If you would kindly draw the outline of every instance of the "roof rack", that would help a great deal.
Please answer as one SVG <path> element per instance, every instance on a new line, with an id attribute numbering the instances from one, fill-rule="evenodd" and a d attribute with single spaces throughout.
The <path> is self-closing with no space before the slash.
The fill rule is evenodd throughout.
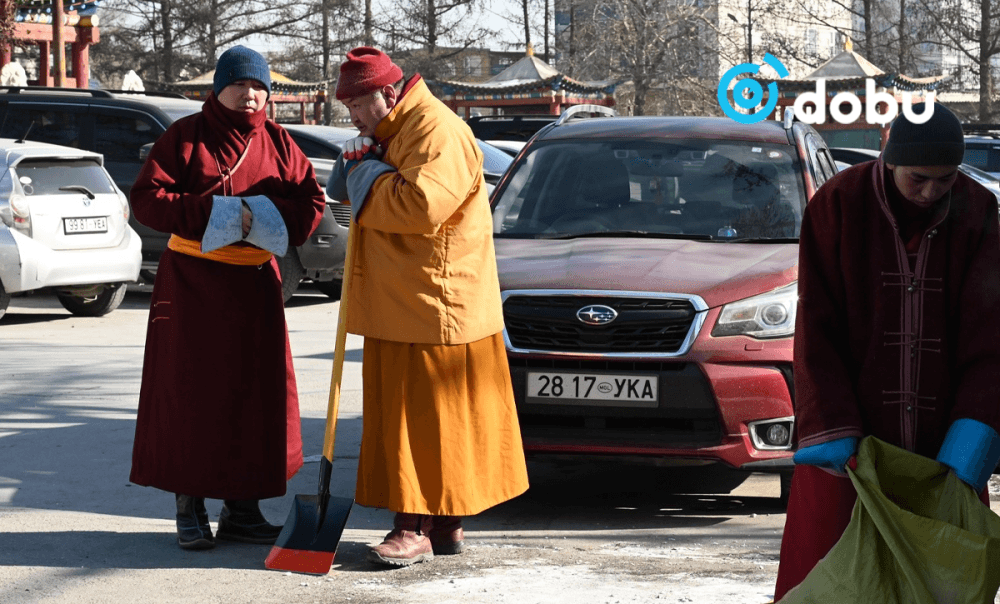
<path id="1" fill-rule="evenodd" d="M 556 125 L 561 125 L 572 119 L 577 119 L 593 117 L 617 117 L 617 112 L 605 106 L 593 104 L 582 104 L 572 106 L 563 111 L 555 122 Z"/>
<path id="2" fill-rule="evenodd" d="M 187 99 L 189 98 L 178 92 L 168 91 L 158 91 L 144 90 L 140 91 L 132 90 L 121 90 L 101 89 L 107 92 L 115 94 L 129 94 L 150 96 L 180 99 Z"/>
<path id="3" fill-rule="evenodd" d="M 979 134 L 986 133 L 991 133 L 995 134 L 1000 133 L 1000 124 L 990 123 L 965 123 L 961 125 L 964 133 L 975 133 Z"/>
<path id="4" fill-rule="evenodd" d="M 794 122 L 795 116 L 794 107 L 785 107 L 783 118 L 783 128 L 786 130 L 790 130 Z"/>
<path id="5" fill-rule="evenodd" d="M 0 86 L 0 90 L 9 94 L 19 94 L 23 92 L 49 92 L 66 93 L 89 94 L 94 97 L 103 98 L 113 98 L 111 94 L 105 90 L 64 87 L 28 86 Z"/>

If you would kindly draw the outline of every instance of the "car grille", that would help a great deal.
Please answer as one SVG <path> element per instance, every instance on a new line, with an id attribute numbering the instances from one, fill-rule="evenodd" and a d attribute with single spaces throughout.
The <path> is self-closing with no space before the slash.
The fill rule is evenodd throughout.
<path id="1" fill-rule="evenodd" d="M 351 213 L 350 206 L 348 205 L 338 203 L 336 204 L 330 203 L 329 206 L 337 224 L 341 226 L 349 228 L 351 217 Z"/>
<path id="2" fill-rule="evenodd" d="M 677 298 L 547 295 L 543 296 L 517 295 L 506 298 L 503 308 L 507 336 L 512 346 L 519 349 L 561 352 L 616 353 L 675 353 L 680 350 L 688 335 L 697 313 L 691 301 Z M 591 325 L 583 323 L 577 316 L 577 311 L 589 305 L 604 305 L 612 308 L 619 314 L 615 320 L 605 325 Z"/>

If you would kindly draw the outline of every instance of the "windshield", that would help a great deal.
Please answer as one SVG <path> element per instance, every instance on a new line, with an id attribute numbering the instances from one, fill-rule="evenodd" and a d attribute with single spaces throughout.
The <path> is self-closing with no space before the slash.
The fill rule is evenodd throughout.
<path id="1" fill-rule="evenodd" d="M 201 105 L 193 103 L 186 103 L 179 105 L 166 104 L 160 108 L 170 117 L 173 122 L 187 116 L 201 111 Z"/>
<path id="2" fill-rule="evenodd" d="M 67 160 L 51 159 L 26 159 L 17 164 L 15 173 L 24 195 L 80 195 L 79 190 L 73 189 L 74 186 L 82 186 L 94 194 L 113 194 L 116 190 L 107 173 L 96 160 L 90 159 Z"/>
<path id="3" fill-rule="evenodd" d="M 483 154 L 484 172 L 491 174 L 499 175 L 503 173 L 512 161 L 513 159 L 510 155 L 484 142 L 477 139 L 477 143 Z"/>
<path id="4" fill-rule="evenodd" d="M 516 167 L 494 208 L 494 233 L 499 237 L 532 238 L 568 237 L 617 233 L 733 240 L 798 237 L 805 197 L 799 163 L 792 145 L 694 139 L 651 141 L 589 139 L 538 144 Z"/>

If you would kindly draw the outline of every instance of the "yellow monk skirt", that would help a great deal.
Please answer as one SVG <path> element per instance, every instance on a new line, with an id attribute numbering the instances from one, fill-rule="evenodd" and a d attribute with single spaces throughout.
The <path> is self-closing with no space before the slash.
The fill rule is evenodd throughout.
<path id="1" fill-rule="evenodd" d="M 363 364 L 363 431 L 355 499 L 360 505 L 416 514 L 469 516 L 524 493 L 529 485 L 506 354 L 501 333 L 475 342 L 458 345 L 407 344 L 365 337 Z"/>

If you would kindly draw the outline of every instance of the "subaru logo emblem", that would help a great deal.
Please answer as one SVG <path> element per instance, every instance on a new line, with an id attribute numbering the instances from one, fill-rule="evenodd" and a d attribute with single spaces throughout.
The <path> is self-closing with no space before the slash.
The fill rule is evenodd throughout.
<path id="1" fill-rule="evenodd" d="M 588 305 L 578 310 L 576 314 L 577 318 L 582 322 L 589 325 L 604 325 L 613 321 L 617 318 L 618 314 L 613 308 L 603 305 Z"/>
<path id="2" fill-rule="evenodd" d="M 91 202 L 89 198 L 85 198 L 81 201 L 83 201 L 83 205 L 88 208 L 91 204 Z"/>

